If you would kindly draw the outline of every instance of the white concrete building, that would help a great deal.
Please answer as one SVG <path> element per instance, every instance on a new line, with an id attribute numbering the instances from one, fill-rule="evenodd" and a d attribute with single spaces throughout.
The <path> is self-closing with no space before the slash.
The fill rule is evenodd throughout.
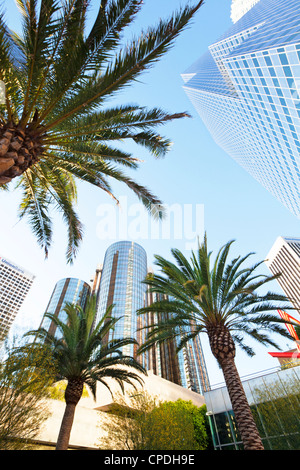
<path id="1" fill-rule="evenodd" d="M 297 310 L 300 315 L 300 238 L 288 237 L 279 236 L 268 254 L 265 262 L 272 274 L 282 273 L 278 280 L 278 282 L 286 296 L 288 297 L 292 304 Z"/>
<path id="2" fill-rule="evenodd" d="M 0 256 L 0 345 L 7 335 L 14 320 L 34 280 L 35 276 L 17 265 L 13 262 L 5 258 Z"/>

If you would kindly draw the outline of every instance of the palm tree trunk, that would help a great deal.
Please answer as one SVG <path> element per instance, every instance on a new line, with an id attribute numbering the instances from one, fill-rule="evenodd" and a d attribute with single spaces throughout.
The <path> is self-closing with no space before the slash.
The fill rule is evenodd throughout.
<path id="1" fill-rule="evenodd" d="M 237 425 L 245 450 L 264 450 L 264 448 L 255 423 L 240 377 L 235 364 L 235 353 L 236 355 L 235 345 L 229 330 L 223 323 L 208 325 L 207 331 L 212 352 L 216 358 L 222 370 L 234 413 Z"/>
<path id="2" fill-rule="evenodd" d="M 81 378 L 75 377 L 69 380 L 65 392 L 65 396 L 66 406 L 56 446 L 56 450 L 67 450 L 68 448 L 72 426 L 73 424 L 76 406 L 80 399 L 82 395 L 83 389 L 83 382 Z"/>
<path id="3" fill-rule="evenodd" d="M 59 433 L 58 440 L 57 438 L 56 450 L 67 450 L 68 448 L 70 437 L 72 427 L 74 419 L 76 405 L 73 403 L 69 403 L 71 404 L 66 404 L 66 406 Z"/>
<path id="4" fill-rule="evenodd" d="M 260 437 L 245 393 L 233 358 L 229 357 L 227 360 L 223 360 L 221 366 L 230 398 L 237 425 L 245 450 L 264 450 L 264 448 Z"/>

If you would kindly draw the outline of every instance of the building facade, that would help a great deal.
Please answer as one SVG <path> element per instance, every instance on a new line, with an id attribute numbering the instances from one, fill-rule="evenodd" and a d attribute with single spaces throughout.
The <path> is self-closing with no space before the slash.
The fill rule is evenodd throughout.
<path id="1" fill-rule="evenodd" d="M 77 304 L 84 308 L 87 298 L 91 291 L 91 288 L 89 284 L 77 278 L 64 278 L 57 282 L 54 288 L 45 312 L 53 314 L 60 319 L 64 320 L 66 315 L 64 311 L 64 308 L 67 303 Z M 56 328 L 56 324 L 44 315 L 40 326 L 48 330 L 49 334 L 57 336 Z"/>
<path id="2" fill-rule="evenodd" d="M 273 275 L 280 273 L 282 274 L 277 280 L 282 289 L 291 302 L 293 306 L 300 315 L 300 238 L 286 237 L 279 236 L 268 254 L 265 262 L 269 269 Z"/>
<path id="3" fill-rule="evenodd" d="M 116 324 L 114 330 L 110 335 L 109 340 L 113 338 L 133 337 L 140 341 L 141 332 L 137 332 L 138 322 L 136 311 L 145 305 L 146 297 L 146 286 L 141 283 L 146 278 L 147 272 L 147 257 L 145 251 L 139 244 L 127 241 L 121 241 L 113 244 L 107 249 L 105 254 L 97 296 L 98 298 L 97 322 L 103 317 L 107 309 L 110 305 L 114 305 L 113 312 L 114 316 L 120 318 Z M 136 357 L 137 345 L 129 345 L 124 347 L 123 353 Z"/>
<path id="4" fill-rule="evenodd" d="M 183 74 L 184 90 L 217 144 L 296 216 L 300 217 L 300 51 L 300 12 L 298 0 L 264 0 L 243 2 L 236 0 L 233 4 L 242 13 L 242 6 L 249 8 L 231 28 L 209 47 L 208 51 Z"/>
<path id="5" fill-rule="evenodd" d="M 26 297 L 33 283 L 35 276 L 17 265 L 15 263 L 8 260 L 6 258 L 0 257 L 0 345 L 6 337 L 16 316 Z"/>
<path id="6" fill-rule="evenodd" d="M 137 310 L 153 303 L 157 299 L 157 294 L 147 293 L 147 285 L 143 283 L 148 273 L 146 252 L 138 243 L 127 241 L 121 241 L 113 244 L 106 251 L 99 281 L 99 268 L 95 278 L 95 284 L 99 283 L 99 288 L 97 295 L 98 301 L 97 322 L 101 319 L 110 305 L 114 304 L 113 315 L 121 317 L 109 339 L 129 336 L 135 338 L 140 345 L 146 338 L 146 330 L 142 329 L 159 320 L 157 314 L 137 315 Z M 140 362 L 146 370 L 152 370 L 154 374 L 198 393 L 209 389 L 209 381 L 200 339 L 192 341 L 181 353 L 176 354 L 176 344 L 172 341 L 155 347 L 141 355 L 137 355 L 137 345 L 126 346 L 123 352 L 132 356 Z"/>
<path id="7" fill-rule="evenodd" d="M 233 22 L 234 23 L 235 23 L 255 5 L 259 0 L 232 0 L 231 9 L 231 18 Z"/>
<path id="8" fill-rule="evenodd" d="M 263 374 L 258 374 L 254 377 L 242 378 L 242 384 L 259 432 L 265 450 L 298 450 L 300 445 L 299 419 L 300 407 L 300 366 L 281 370 L 277 369 L 268 371 Z M 204 394 L 205 401 L 215 450 L 243 450 L 243 445 L 238 431 L 234 414 L 227 389 L 224 385 Z"/>

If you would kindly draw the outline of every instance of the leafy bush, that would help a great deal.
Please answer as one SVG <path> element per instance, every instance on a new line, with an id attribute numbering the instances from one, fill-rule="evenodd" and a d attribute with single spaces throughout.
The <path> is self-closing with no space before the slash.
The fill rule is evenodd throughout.
<path id="1" fill-rule="evenodd" d="M 0 363 L 0 450 L 17 450 L 30 448 L 31 442 L 37 435 L 41 425 L 48 416 L 45 398 L 48 397 L 48 392 L 49 386 L 53 381 L 53 365 L 49 360 L 46 350 L 41 347 L 37 348 L 22 347 L 24 348 L 7 350 L 5 359 Z"/>
<path id="2" fill-rule="evenodd" d="M 100 424 L 104 434 L 99 443 L 102 449 L 127 450 L 204 450 L 211 444 L 206 426 L 205 406 L 199 408 L 190 401 L 178 400 L 174 402 L 160 402 L 158 398 L 145 392 L 134 395 L 130 399 L 119 396 L 109 413 L 109 418 Z"/>

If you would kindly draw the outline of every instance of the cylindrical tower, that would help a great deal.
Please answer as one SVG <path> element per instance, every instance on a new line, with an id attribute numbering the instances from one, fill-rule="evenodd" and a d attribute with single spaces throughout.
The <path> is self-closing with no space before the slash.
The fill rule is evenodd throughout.
<path id="1" fill-rule="evenodd" d="M 90 285 L 84 281 L 76 278 L 65 278 L 58 281 L 55 286 L 50 299 L 45 313 L 49 313 L 53 314 L 60 319 L 63 320 L 65 315 L 64 308 L 67 302 L 74 304 L 77 304 L 84 308 L 86 303 L 87 297 L 90 293 L 91 289 Z M 56 331 L 56 324 L 48 318 L 44 316 L 40 326 L 48 330 L 49 334 L 55 335 Z"/>
<path id="2" fill-rule="evenodd" d="M 145 280 L 147 273 L 147 256 L 145 251 L 139 244 L 129 241 L 121 241 L 113 244 L 108 248 L 105 254 L 102 271 L 98 297 L 99 300 L 98 305 L 97 322 L 101 319 L 110 305 L 114 304 L 113 313 L 114 316 L 120 318 L 116 325 L 109 339 L 113 338 L 133 337 L 140 343 L 139 320 L 136 314 L 137 310 L 145 306 L 147 286 L 141 282 Z M 124 348 L 123 353 L 136 358 L 136 352 L 137 346 L 130 345 Z M 140 360 L 147 366 L 144 362 L 144 357 Z"/>

